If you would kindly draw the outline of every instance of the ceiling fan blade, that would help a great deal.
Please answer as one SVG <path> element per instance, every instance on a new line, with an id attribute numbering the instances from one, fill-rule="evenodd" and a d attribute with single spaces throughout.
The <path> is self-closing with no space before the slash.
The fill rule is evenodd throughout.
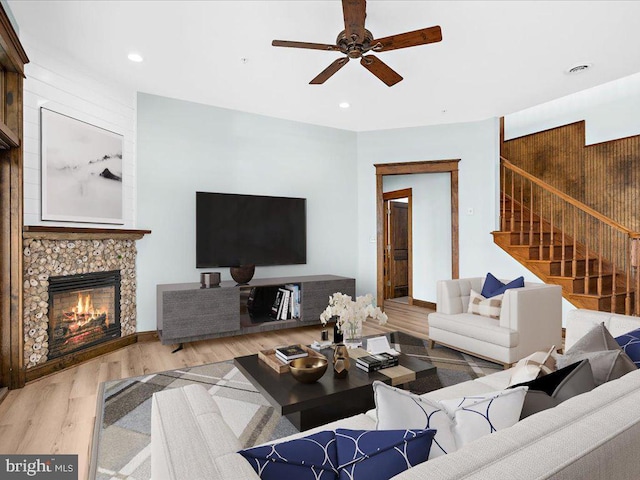
<path id="1" fill-rule="evenodd" d="M 272 40 L 272 46 L 283 47 L 287 47 L 309 49 L 313 49 L 331 51 L 339 51 L 339 47 L 335 45 L 324 44 L 304 42 L 290 41 L 276 40 Z"/>
<path id="2" fill-rule="evenodd" d="M 343 11 L 346 37 L 350 40 L 356 37 L 356 43 L 362 43 L 365 37 L 366 0 L 342 0 Z"/>
<path id="3" fill-rule="evenodd" d="M 370 45 L 374 45 L 373 50 L 377 52 L 387 51 L 397 49 L 439 42 L 442 40 L 442 35 L 440 25 L 409 32 L 390 36 L 373 40 Z"/>
<path id="4" fill-rule="evenodd" d="M 327 80 L 346 64 L 349 60 L 349 57 L 343 57 L 335 61 L 331 64 L 324 70 L 312 80 L 308 83 L 313 84 L 323 84 Z"/>
<path id="5" fill-rule="evenodd" d="M 401 76 L 387 65 L 376 57 L 372 55 L 362 56 L 360 63 L 388 86 L 390 87 L 403 80 L 403 77 Z"/>

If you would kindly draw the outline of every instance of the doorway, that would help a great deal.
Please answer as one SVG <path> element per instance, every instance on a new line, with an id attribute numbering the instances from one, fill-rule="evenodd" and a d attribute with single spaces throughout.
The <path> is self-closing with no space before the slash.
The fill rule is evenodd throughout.
<path id="1" fill-rule="evenodd" d="M 385 192 L 383 196 L 385 207 L 384 238 L 384 300 L 404 298 L 411 304 L 412 294 L 412 273 L 413 268 L 412 253 L 412 191 L 411 188 L 389 192 Z"/>
<path id="2" fill-rule="evenodd" d="M 441 160 L 379 164 L 374 165 L 376 169 L 376 192 L 377 254 L 376 258 L 377 266 L 377 289 L 376 294 L 379 306 L 384 307 L 385 290 L 385 202 L 383 188 L 383 180 L 385 176 L 392 176 L 417 174 L 448 173 L 450 178 L 449 186 L 450 194 L 450 229 L 451 234 L 450 251 L 451 279 L 459 279 L 459 236 L 458 227 L 459 223 L 458 202 L 458 167 L 459 159 L 452 160 Z M 429 218 L 414 218 L 414 222 L 429 222 Z M 413 244 L 410 250 L 413 256 L 413 249 L 421 249 L 420 245 Z M 413 280 L 413 274 L 409 279 L 409 287 L 412 288 Z M 413 300 L 411 304 L 417 304 Z"/>

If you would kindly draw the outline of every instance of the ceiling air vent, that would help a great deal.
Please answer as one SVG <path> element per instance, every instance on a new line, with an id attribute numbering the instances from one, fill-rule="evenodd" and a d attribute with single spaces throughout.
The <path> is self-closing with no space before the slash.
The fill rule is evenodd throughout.
<path id="1" fill-rule="evenodd" d="M 585 63 L 587 64 L 583 64 L 575 66 L 571 68 L 566 71 L 567 74 L 575 74 L 583 72 L 591 68 L 592 64 Z"/>

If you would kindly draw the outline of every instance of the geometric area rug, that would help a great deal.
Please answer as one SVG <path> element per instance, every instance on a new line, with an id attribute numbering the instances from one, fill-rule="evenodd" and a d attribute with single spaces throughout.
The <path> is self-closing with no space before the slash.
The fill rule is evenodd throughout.
<path id="1" fill-rule="evenodd" d="M 232 360 L 102 383 L 98 398 L 98 407 L 89 475 L 89 479 L 106 480 L 110 479 L 145 480 L 151 479 L 150 458 L 151 449 L 150 442 L 151 398 L 154 393 L 195 383 L 203 385 L 215 399 L 229 425 L 245 448 L 281 438 L 298 432 L 296 428 L 273 408 L 268 401 L 237 369 Z M 392 339 L 392 346 L 405 354 L 429 361 L 437 367 L 438 384 L 423 385 L 414 381 L 410 386 L 410 390 L 420 393 L 470 380 L 502 369 L 501 365 L 494 364 L 441 346 L 429 350 L 427 341 L 401 333 L 395 333 Z"/>

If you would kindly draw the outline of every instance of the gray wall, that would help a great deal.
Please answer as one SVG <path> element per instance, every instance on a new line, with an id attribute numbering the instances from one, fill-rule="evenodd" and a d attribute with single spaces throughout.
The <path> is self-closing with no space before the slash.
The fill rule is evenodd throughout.
<path id="1" fill-rule="evenodd" d="M 195 191 L 302 197 L 307 198 L 307 265 L 256 268 L 256 277 L 329 273 L 354 277 L 357 270 L 357 208 L 356 133 L 299 123 L 145 94 L 139 94 L 137 134 L 138 214 L 140 228 L 152 229 L 153 233 L 138 242 L 138 331 L 155 330 L 155 304 L 157 283 L 199 282 L 199 272 L 195 267 Z M 209 269 L 221 272 L 223 280 L 230 279 L 228 268 Z"/>

